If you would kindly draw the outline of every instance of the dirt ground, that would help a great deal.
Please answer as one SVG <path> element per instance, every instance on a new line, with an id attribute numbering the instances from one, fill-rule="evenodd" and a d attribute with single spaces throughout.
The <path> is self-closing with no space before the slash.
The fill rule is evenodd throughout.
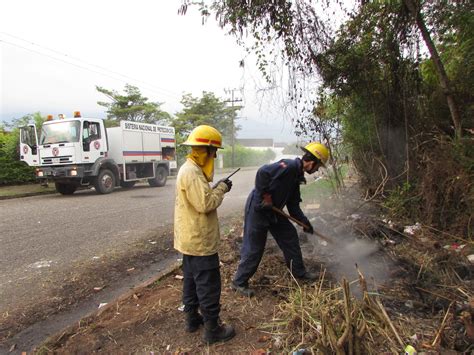
<path id="1" fill-rule="evenodd" d="M 7 342 L 11 337 L 30 326 L 53 315 L 75 307 L 80 302 L 90 299 L 100 292 L 107 292 L 110 286 L 120 284 L 148 267 L 152 263 L 177 255 L 172 246 L 172 230 L 168 228 L 151 232 L 141 241 L 134 242 L 127 248 L 112 251 L 106 255 L 101 255 L 92 260 L 75 263 L 69 268 L 60 273 L 51 274 L 43 284 L 39 285 L 34 299 L 29 295 L 11 301 L 12 307 L 0 317 L 0 344 Z"/>
<path id="2" fill-rule="evenodd" d="M 270 324 L 274 315 L 274 308 L 285 294 L 283 285 L 269 286 L 271 280 L 264 277 L 265 273 L 272 275 L 272 279 L 284 278 L 286 272 L 279 258 L 267 253 L 264 262 L 265 267 L 260 270 L 256 278 L 265 285 L 258 288 L 259 296 L 251 299 L 236 295 L 228 286 L 234 271 L 236 259 L 227 257 L 236 253 L 229 250 L 229 254 L 222 252 L 222 277 L 223 285 L 221 301 L 222 305 L 221 316 L 222 320 L 235 326 L 237 335 L 231 342 L 206 347 L 201 340 L 202 330 L 192 334 L 184 333 L 184 314 L 180 310 L 182 281 L 175 277 L 181 275 L 180 269 L 151 286 L 112 307 L 96 318 L 89 319 L 59 337 L 44 345 L 40 350 L 54 351 L 56 353 L 79 353 L 83 352 L 126 353 L 144 352 L 167 353 L 198 353 L 205 352 L 228 353 L 249 352 L 260 350 L 264 352 L 271 347 L 272 340 Z"/>
<path id="3" fill-rule="evenodd" d="M 388 326 L 383 331 L 384 337 L 375 338 L 370 332 L 362 339 L 371 345 L 366 351 L 374 354 L 403 352 L 402 345 L 396 342 L 414 346 L 419 352 L 434 353 L 468 353 L 473 350 L 474 337 L 473 271 L 465 255 L 474 253 L 472 241 L 466 241 L 428 228 L 421 228 L 411 235 L 401 226 L 389 221 L 384 221 L 359 201 L 356 193 L 331 201 L 307 201 L 305 208 L 315 228 L 337 239 L 333 244 L 300 233 L 300 239 L 307 267 L 320 273 L 325 282 L 317 284 L 298 284 L 290 277 L 279 249 L 270 236 L 264 257 L 257 273 L 250 282 L 258 294 L 251 299 L 236 295 L 228 286 L 237 267 L 242 233 L 241 217 L 228 221 L 222 229 L 222 241 L 220 252 L 222 282 L 221 319 L 235 326 L 237 334 L 235 338 L 225 343 L 208 346 L 201 341 L 202 329 L 192 334 L 184 332 L 184 314 L 180 311 L 182 282 L 180 269 L 101 312 L 88 318 L 50 338 L 37 349 L 38 353 L 166 353 L 172 354 L 201 353 L 287 353 L 304 347 L 307 353 L 316 352 L 317 335 L 309 338 L 300 334 L 304 328 L 298 327 L 299 318 L 284 312 L 288 307 L 292 290 L 299 288 L 310 294 L 320 292 L 323 285 L 325 289 L 337 288 L 342 278 L 357 279 L 354 263 L 364 272 L 369 284 L 370 294 L 380 298 L 394 329 Z M 357 289 L 352 287 L 354 297 L 359 297 Z"/>

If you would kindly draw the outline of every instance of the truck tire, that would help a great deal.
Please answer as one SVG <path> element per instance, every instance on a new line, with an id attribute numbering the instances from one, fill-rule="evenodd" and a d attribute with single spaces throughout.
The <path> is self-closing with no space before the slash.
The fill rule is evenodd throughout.
<path id="1" fill-rule="evenodd" d="M 101 194 L 107 194 L 112 192 L 115 186 L 115 176 L 111 170 L 107 169 L 102 169 L 104 170 L 100 170 L 99 174 L 96 179 L 94 183 L 94 186 L 97 192 Z"/>
<path id="2" fill-rule="evenodd" d="M 131 188 L 135 185 L 136 181 L 120 181 L 120 186 L 123 188 Z"/>
<path id="3" fill-rule="evenodd" d="M 148 179 L 148 182 L 151 187 L 161 187 L 165 185 L 167 180 L 168 173 L 166 169 L 162 166 L 158 166 L 156 169 L 156 174 L 154 178 L 150 179 Z"/>
<path id="4" fill-rule="evenodd" d="M 63 195 L 71 195 L 76 191 L 77 187 L 76 185 L 70 184 L 60 183 L 56 182 L 55 185 L 56 191 Z"/>

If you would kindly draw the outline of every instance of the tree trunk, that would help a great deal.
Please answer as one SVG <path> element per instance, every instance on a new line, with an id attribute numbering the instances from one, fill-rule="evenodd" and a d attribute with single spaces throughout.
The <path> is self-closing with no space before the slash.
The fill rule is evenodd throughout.
<path id="1" fill-rule="evenodd" d="M 432 40 L 429 32 L 422 17 L 419 6 L 415 2 L 415 0 L 403 0 L 408 9 L 415 19 L 424 41 L 428 48 L 435 66 L 436 71 L 438 75 L 443 92 L 446 97 L 452 120 L 454 125 L 456 138 L 460 139 L 462 135 L 461 119 L 460 118 L 459 111 L 453 96 L 453 91 L 448 77 L 443 64 L 440 58 L 437 50 Z"/>

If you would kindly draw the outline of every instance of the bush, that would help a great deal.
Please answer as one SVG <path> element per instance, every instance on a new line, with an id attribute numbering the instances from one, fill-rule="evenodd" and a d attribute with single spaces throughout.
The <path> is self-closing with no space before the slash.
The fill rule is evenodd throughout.
<path id="1" fill-rule="evenodd" d="M 7 132 L 1 129 L 0 130 L 0 185 L 5 185 L 30 182 L 34 182 L 35 180 L 34 168 L 19 160 L 19 154 L 17 150 L 19 143 L 19 130 L 15 129 L 11 132 Z"/>
<path id="2" fill-rule="evenodd" d="M 396 187 L 389 191 L 387 198 L 383 201 L 382 205 L 387 211 L 388 216 L 391 218 L 397 218 L 401 219 L 409 216 L 413 219 L 419 219 L 419 214 L 418 207 L 420 202 L 420 198 L 414 193 L 415 189 L 410 183 L 406 182 L 405 183 Z"/>
<path id="3" fill-rule="evenodd" d="M 236 145 L 234 148 L 234 166 L 240 167 L 251 166 L 259 166 L 268 163 L 276 157 L 276 153 L 270 149 L 262 150 L 258 150 L 247 148 L 242 146 Z M 224 167 L 232 167 L 232 147 L 228 147 L 217 153 L 223 155 Z"/>

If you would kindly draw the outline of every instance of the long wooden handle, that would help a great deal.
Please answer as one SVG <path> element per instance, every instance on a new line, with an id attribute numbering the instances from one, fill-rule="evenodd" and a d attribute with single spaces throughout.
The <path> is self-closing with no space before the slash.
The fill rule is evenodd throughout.
<path id="1" fill-rule="evenodd" d="M 310 228 L 306 224 L 295 218 L 274 206 L 272 206 L 272 210 L 277 213 L 290 220 L 296 223 L 305 229 Z M 335 241 L 318 232 L 314 230 L 313 229 L 313 233 L 329 243 L 335 243 Z"/>
<path id="2" fill-rule="evenodd" d="M 272 210 L 275 212 L 276 212 L 286 218 L 296 223 L 302 227 L 306 229 L 310 227 L 306 225 L 306 224 L 295 218 L 289 215 L 283 211 L 274 206 L 272 206 Z"/>

